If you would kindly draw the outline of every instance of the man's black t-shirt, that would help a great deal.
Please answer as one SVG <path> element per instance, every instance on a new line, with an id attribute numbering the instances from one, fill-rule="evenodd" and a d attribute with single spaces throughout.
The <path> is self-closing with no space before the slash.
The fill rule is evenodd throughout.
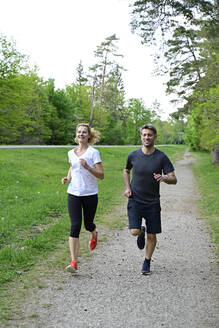
<path id="1" fill-rule="evenodd" d="M 152 154 L 148 155 L 144 154 L 141 148 L 131 152 L 128 156 L 126 165 L 126 169 L 131 170 L 132 168 L 132 177 L 131 184 L 132 198 L 144 203 L 159 204 L 160 200 L 160 196 L 159 189 L 160 183 L 155 180 L 153 173 L 162 174 L 167 174 L 174 171 L 174 167 L 168 157 L 161 151 L 155 148 L 155 150 Z"/>

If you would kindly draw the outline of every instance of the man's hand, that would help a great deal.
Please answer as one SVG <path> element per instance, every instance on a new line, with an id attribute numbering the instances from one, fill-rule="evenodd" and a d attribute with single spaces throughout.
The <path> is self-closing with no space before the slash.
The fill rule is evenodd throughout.
<path id="1" fill-rule="evenodd" d="M 131 195 L 131 188 L 130 190 L 129 188 L 125 190 L 124 195 L 125 196 L 129 198 Z"/>
<path id="2" fill-rule="evenodd" d="M 160 174 L 153 173 L 155 180 L 159 182 L 165 182 L 165 176 L 163 176 Z"/>
<path id="3" fill-rule="evenodd" d="M 160 174 L 153 173 L 155 180 L 159 182 L 164 182 L 168 184 L 176 184 L 177 182 L 176 176 L 175 176 L 174 172 L 172 172 L 168 173 L 169 174 L 163 176 Z"/>

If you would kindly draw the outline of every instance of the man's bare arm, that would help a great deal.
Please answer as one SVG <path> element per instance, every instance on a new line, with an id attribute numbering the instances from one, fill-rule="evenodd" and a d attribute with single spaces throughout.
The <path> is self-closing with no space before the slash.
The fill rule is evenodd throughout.
<path id="1" fill-rule="evenodd" d="M 130 171 L 128 169 L 124 169 L 123 174 L 124 181 L 125 187 L 125 189 L 124 196 L 129 197 L 131 196 L 130 178 Z"/>
<path id="2" fill-rule="evenodd" d="M 156 181 L 157 180 L 159 182 L 165 182 L 167 184 L 175 184 L 177 183 L 177 179 L 175 175 L 174 171 L 169 173 L 168 174 L 163 176 L 163 175 L 158 174 L 154 173 L 154 177 Z"/>

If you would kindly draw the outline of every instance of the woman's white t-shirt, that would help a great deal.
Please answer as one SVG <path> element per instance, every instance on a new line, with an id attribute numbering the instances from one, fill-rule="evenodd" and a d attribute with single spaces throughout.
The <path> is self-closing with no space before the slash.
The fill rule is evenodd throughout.
<path id="1" fill-rule="evenodd" d="M 87 170 L 79 163 L 79 159 L 84 159 L 91 168 L 95 168 L 95 164 L 102 162 L 100 156 L 99 151 L 91 146 L 89 146 L 86 151 L 86 152 L 79 156 L 76 155 L 73 149 L 68 152 L 69 163 L 72 165 L 71 172 L 71 181 L 68 187 L 67 192 L 76 196 L 84 196 L 93 195 L 98 193 L 98 189 L 97 178 L 93 175 Z"/>

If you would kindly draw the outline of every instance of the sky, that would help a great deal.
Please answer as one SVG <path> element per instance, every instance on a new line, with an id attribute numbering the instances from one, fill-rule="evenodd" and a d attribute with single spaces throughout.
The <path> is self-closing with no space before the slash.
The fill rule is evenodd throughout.
<path id="1" fill-rule="evenodd" d="M 162 119 L 167 119 L 169 113 L 176 111 L 169 99 L 165 94 L 164 78 L 152 76 L 154 65 L 152 56 L 153 48 L 142 45 L 139 35 L 131 33 L 130 20 L 130 14 L 131 10 L 129 5 L 133 0 L 10 0 L 0 0 L 0 32 L 8 38 L 13 38 L 19 51 L 29 56 L 31 65 L 37 65 L 39 69 L 38 75 L 45 79 L 54 78 L 56 88 L 62 88 L 75 81 L 77 66 L 81 60 L 85 71 L 95 63 L 94 52 L 98 46 L 105 38 L 114 34 L 120 39 L 117 44 L 119 48 L 118 52 L 124 56 L 121 62 L 123 66 L 127 71 L 123 73 L 123 78 L 126 95 L 126 99 L 133 98 L 142 98 L 146 106 L 150 107 L 157 100 L 160 104 Z"/>

